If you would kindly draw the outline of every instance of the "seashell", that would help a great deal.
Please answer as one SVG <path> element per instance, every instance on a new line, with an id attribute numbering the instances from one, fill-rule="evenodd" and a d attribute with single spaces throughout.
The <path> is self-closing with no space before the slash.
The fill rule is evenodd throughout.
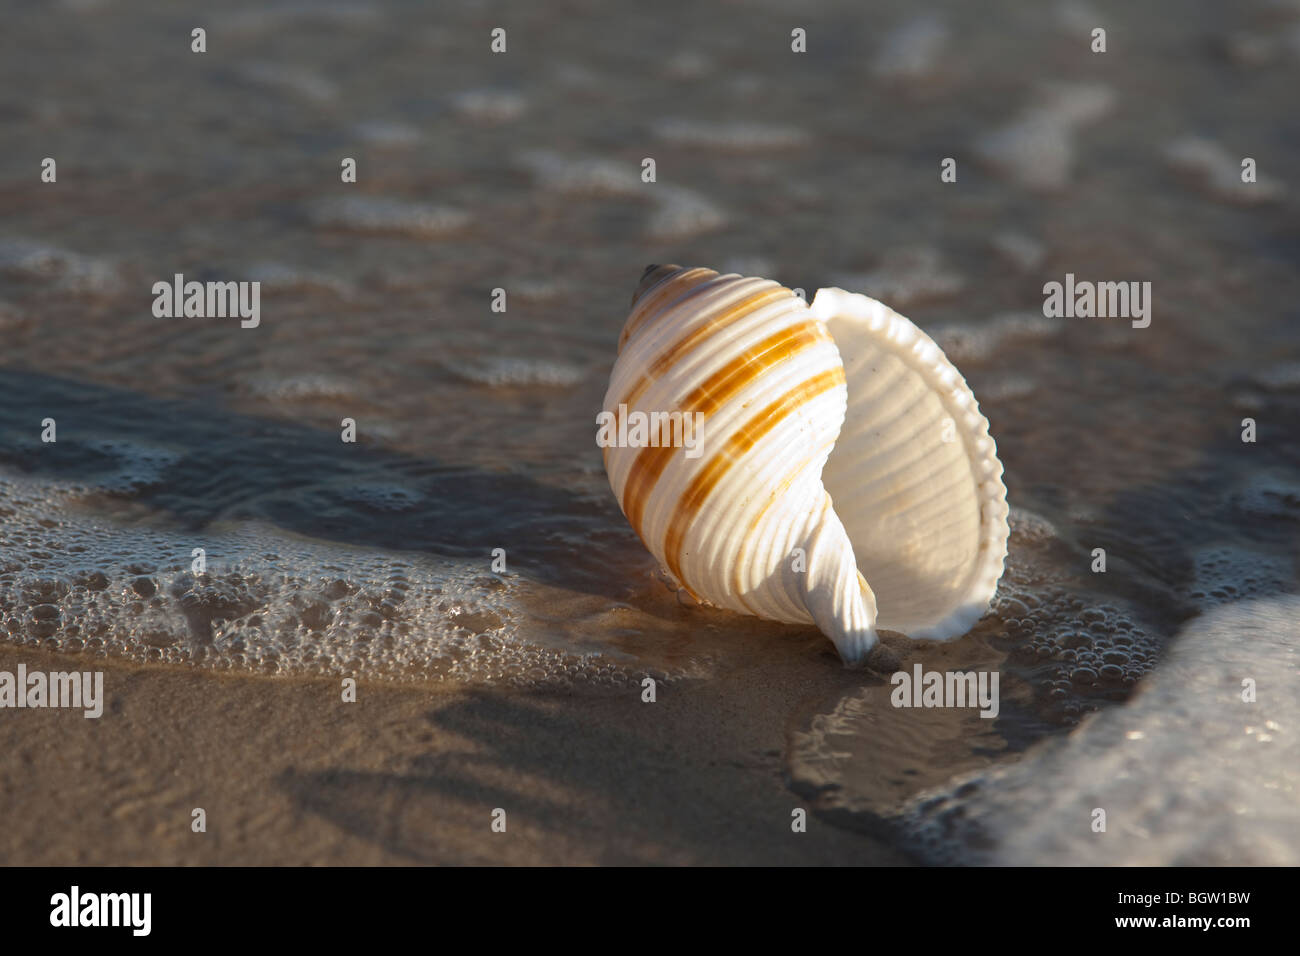
<path id="1" fill-rule="evenodd" d="M 946 641 L 965 633 L 988 609 L 1003 570 L 1008 534 L 1006 493 L 994 440 L 963 377 L 925 333 L 879 301 L 835 288 L 819 290 L 811 305 L 775 281 L 667 264 L 646 269 L 620 337 L 598 435 L 612 489 L 635 532 L 690 596 L 703 603 L 776 621 L 814 624 L 833 641 L 846 664 L 860 662 L 877 643 L 877 628 L 899 631 L 918 639 Z"/>

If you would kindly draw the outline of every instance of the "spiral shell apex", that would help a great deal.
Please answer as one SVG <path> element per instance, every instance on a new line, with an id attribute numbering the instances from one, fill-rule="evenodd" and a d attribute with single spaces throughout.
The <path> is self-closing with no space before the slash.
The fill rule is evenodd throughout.
<path id="1" fill-rule="evenodd" d="M 811 305 L 775 281 L 672 265 L 647 268 L 622 331 L 597 435 L 612 489 L 636 534 L 690 594 L 705 603 L 775 621 L 814 624 L 834 642 L 845 663 L 859 663 L 877 642 L 877 627 L 921 639 L 948 640 L 965 633 L 987 610 L 1003 570 L 1008 533 L 1006 494 L 995 445 L 967 383 L 934 342 L 911 322 L 874 299 L 837 289 L 820 289 Z"/>

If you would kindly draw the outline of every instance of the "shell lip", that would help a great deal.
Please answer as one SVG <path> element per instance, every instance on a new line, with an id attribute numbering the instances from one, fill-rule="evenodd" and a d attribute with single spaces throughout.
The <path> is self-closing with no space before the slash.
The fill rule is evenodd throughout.
<path id="1" fill-rule="evenodd" d="M 978 556 L 961 593 L 945 616 L 921 626 L 908 628 L 905 633 L 913 639 L 946 642 L 963 636 L 988 612 L 1005 569 L 1009 535 L 1009 508 L 1003 476 L 1004 471 L 988 423 L 964 378 L 939 347 L 921 328 L 883 303 L 862 294 L 833 287 L 818 290 L 809 307 L 815 317 L 828 325 L 839 316 L 865 322 L 871 333 L 907 362 L 939 396 L 964 439 L 980 503 L 981 532 Z M 890 631 L 887 607 L 881 606 L 881 627 Z"/>

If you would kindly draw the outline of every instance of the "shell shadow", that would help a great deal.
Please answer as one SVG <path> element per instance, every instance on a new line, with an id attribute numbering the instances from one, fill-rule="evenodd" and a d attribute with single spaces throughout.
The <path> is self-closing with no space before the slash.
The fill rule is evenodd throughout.
<path id="1" fill-rule="evenodd" d="M 499 840 L 525 841 L 523 853 L 544 846 L 547 862 L 563 862 L 571 857 L 607 865 L 713 863 L 825 863 L 895 856 L 861 835 L 821 830 L 788 841 L 791 798 L 780 782 L 779 753 L 755 751 L 760 733 L 738 720 L 735 726 L 721 725 L 700 740 L 697 710 L 667 706 L 668 690 L 650 719 L 632 690 L 628 695 L 579 697 L 471 691 L 425 714 L 438 739 L 436 753 L 427 743 L 400 773 L 341 769 L 283 773 L 276 782 L 301 811 L 322 817 L 337 827 L 396 856 L 419 864 L 502 862 Z M 493 809 L 505 809 L 508 837 L 491 832 Z"/>
<path id="2" fill-rule="evenodd" d="M 343 544 L 458 557 L 482 557 L 487 571 L 494 547 L 507 549 L 510 571 L 550 585 L 616 599 L 625 599 L 628 581 L 645 581 L 654 563 L 624 521 L 612 497 L 604 502 L 515 473 L 500 473 L 394 452 L 368 443 L 344 444 L 337 432 L 231 412 L 214 403 L 156 398 L 133 391 L 0 367 L 0 466 L 141 504 L 180 530 L 193 531 L 224 520 L 259 520 L 301 535 Z M 57 442 L 40 441 L 43 419 L 56 420 Z"/>
<path id="3" fill-rule="evenodd" d="M 338 769 L 307 773 L 286 772 L 276 781 L 302 811 L 321 816 L 339 828 L 396 856 L 420 864 L 442 864 L 466 859 L 493 861 L 491 814 L 495 807 L 506 809 L 508 833 L 543 831 L 552 843 L 580 840 L 583 832 L 617 833 L 619 828 L 591 818 L 621 811 L 609 808 L 617 782 L 608 776 L 614 767 L 593 755 L 565 761 L 563 783 L 553 779 L 559 754 L 556 741 L 581 741 L 574 750 L 612 753 L 621 748 L 639 754 L 638 762 L 653 759 L 645 740 L 596 723 L 572 710 L 560 714 L 524 698 L 473 691 L 464 698 L 425 715 L 437 729 L 474 741 L 473 749 L 452 748 L 415 757 L 404 772 L 374 772 Z M 614 839 L 601 849 L 601 862 L 615 865 L 649 862 L 623 839 Z M 448 832 L 481 834 L 469 843 L 448 844 Z M 556 798 L 558 789 L 598 798 L 562 802 Z M 671 831 L 659 834 L 668 843 L 680 842 L 683 835 Z"/>

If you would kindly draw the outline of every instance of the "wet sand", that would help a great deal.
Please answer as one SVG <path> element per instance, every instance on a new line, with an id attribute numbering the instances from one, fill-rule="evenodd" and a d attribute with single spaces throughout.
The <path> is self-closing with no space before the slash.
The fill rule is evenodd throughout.
<path id="1" fill-rule="evenodd" d="M 708 681 L 659 686 L 657 703 L 645 704 L 635 688 L 625 695 L 521 692 L 498 688 L 429 688 L 362 682 L 356 703 L 344 704 L 335 680 L 220 676 L 157 666 L 134 667 L 104 661 L 106 705 L 101 719 L 85 719 L 79 711 L 10 710 L 0 722 L 0 751 L 6 755 L 0 818 L 28 823 L 0 828 L 0 863 L 5 865 L 604 864 L 898 864 L 907 858 L 873 837 L 832 827 L 810 812 L 806 833 L 791 832 L 791 810 L 806 805 L 788 787 L 781 757 L 800 700 L 836 691 L 865 678 L 832 665 L 812 639 L 787 667 L 739 666 Z M 85 668 L 89 661 L 0 645 L 0 670 Z M 191 813 L 197 806 L 207 811 L 207 832 L 191 832 Z M 491 832 L 492 810 L 506 809 L 506 833 Z"/>

